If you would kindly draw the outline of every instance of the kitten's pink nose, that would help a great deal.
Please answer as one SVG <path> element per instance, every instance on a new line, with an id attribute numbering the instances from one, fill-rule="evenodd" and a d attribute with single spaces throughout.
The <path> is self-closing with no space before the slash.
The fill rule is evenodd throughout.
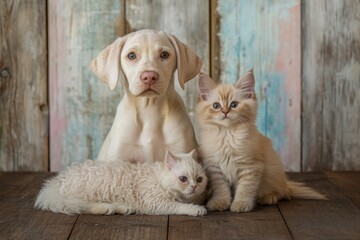
<path id="1" fill-rule="evenodd" d="M 227 115 L 229 112 L 229 110 L 223 111 L 222 109 L 222 111 L 225 115 L 226 118 L 227 116 Z"/>
<path id="2" fill-rule="evenodd" d="M 194 191 L 197 187 L 197 185 L 191 185 L 191 186 L 193 189 Z"/>
<path id="3" fill-rule="evenodd" d="M 148 84 L 150 85 L 155 83 L 159 77 L 158 73 L 154 71 L 145 71 L 141 74 L 140 78 L 143 83 Z"/>

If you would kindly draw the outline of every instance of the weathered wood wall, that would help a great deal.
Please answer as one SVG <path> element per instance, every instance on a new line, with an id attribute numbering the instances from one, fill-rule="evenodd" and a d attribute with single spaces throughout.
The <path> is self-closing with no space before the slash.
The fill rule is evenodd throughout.
<path id="1" fill-rule="evenodd" d="M 8 0 L 0 2 L 0 171 L 48 171 L 48 121 L 47 64 L 46 19 L 46 1 L 31 1 Z"/>
<path id="2" fill-rule="evenodd" d="M 116 0 L 110 1 L 85 0 L 77 1 L 68 1 L 48 0 L 49 62 L 49 80 L 50 86 L 49 90 L 50 110 L 50 147 L 51 170 L 56 171 L 69 164 L 82 161 L 88 158 L 95 159 L 103 140 L 109 130 L 115 114 L 117 103 L 120 99 L 121 89 L 111 91 L 107 85 L 101 83 L 91 71 L 89 66 L 90 62 L 101 50 L 114 41 L 118 36 L 125 34 L 124 7 L 124 2 Z"/>
<path id="3" fill-rule="evenodd" d="M 360 1 L 347 0 L 343 1 L 331 0 L 310 1 L 303 1 L 303 39 L 303 57 L 302 61 L 303 67 L 302 97 L 303 101 L 303 124 L 302 139 L 303 171 L 318 171 L 324 169 L 342 170 L 347 169 L 360 169 L 360 37 Z"/>
<path id="4" fill-rule="evenodd" d="M 286 169 L 294 171 L 300 171 L 300 107 L 301 101 L 300 96 L 301 90 L 300 67 L 300 0 L 294 0 L 287 1 L 281 0 L 268 1 L 226 0 L 220 0 L 217 7 L 217 11 L 220 16 L 219 39 L 220 44 L 218 56 L 220 60 L 218 74 L 222 82 L 234 83 L 251 68 L 253 67 L 256 80 L 256 90 L 259 103 L 258 118 L 258 126 L 262 133 L 270 137 L 274 146 L 280 154 Z"/>
<path id="5" fill-rule="evenodd" d="M 256 89 L 259 101 L 258 126 L 263 133 L 270 137 L 281 156 L 286 169 L 292 171 L 307 171 L 331 169 L 340 170 L 360 169 L 360 150 L 358 142 L 360 138 L 360 100 L 356 93 L 360 86 L 360 1 L 351 0 L 339 1 L 280 0 L 262 1 L 230 0 L 165 1 L 157 0 L 110 0 L 102 1 L 90 0 L 68 1 L 63 0 L 23 1 L 6 0 L 0 2 L 0 160 L 0 171 L 47 170 L 57 171 L 74 162 L 96 157 L 115 115 L 116 107 L 122 96 L 121 85 L 112 91 L 95 77 L 89 68 L 90 61 L 106 46 L 120 36 L 139 29 L 150 28 L 170 32 L 186 43 L 204 59 L 203 71 L 210 73 L 216 81 L 234 82 L 249 69 L 255 67 Z M 197 132 L 198 128 L 193 112 L 197 101 L 197 78 L 187 83 L 185 91 L 176 86 L 184 101 Z M 51 109 L 48 115 L 48 103 Z"/>

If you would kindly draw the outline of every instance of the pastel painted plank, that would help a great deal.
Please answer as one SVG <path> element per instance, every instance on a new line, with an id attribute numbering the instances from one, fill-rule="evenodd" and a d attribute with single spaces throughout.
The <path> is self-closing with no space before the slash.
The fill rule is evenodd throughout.
<path id="1" fill-rule="evenodd" d="M 300 18 L 300 0 L 249 1 L 243 0 L 221 0 L 217 2 L 218 24 L 219 49 L 212 55 L 219 64 L 212 67 L 221 69 L 213 71 L 222 82 L 234 83 L 250 69 L 254 68 L 256 83 L 256 90 L 259 103 L 258 118 L 257 124 L 261 132 L 271 138 L 274 146 L 280 155 L 285 169 L 289 171 L 300 171 L 301 117 L 301 80 L 300 75 L 301 67 L 300 63 L 301 55 L 300 50 L 301 46 L 300 37 L 301 23 Z"/>
<path id="2" fill-rule="evenodd" d="M 57 171 L 74 162 L 81 162 L 88 158 L 95 159 L 104 139 L 110 128 L 116 111 L 116 107 L 120 99 L 121 91 L 120 87 L 111 92 L 108 86 L 100 82 L 91 71 L 89 67 L 90 61 L 99 54 L 101 50 L 114 41 L 118 35 L 123 35 L 125 27 L 124 16 L 124 2 L 117 0 L 95 1 L 97 0 L 66 1 L 48 0 L 49 49 L 50 113 L 50 143 L 51 171 Z"/>
<path id="3" fill-rule="evenodd" d="M 186 44 L 202 58 L 203 62 L 203 66 L 202 71 L 207 73 L 210 71 L 209 66 L 210 19 L 209 12 L 210 6 L 209 1 L 205 0 L 191 1 L 193 0 L 175 1 L 170 2 L 159 0 L 148 1 L 146 0 L 128 0 L 126 3 L 126 19 L 129 27 L 128 31 L 133 31 L 148 28 L 169 32 Z M 178 83 L 176 73 L 175 76 L 175 86 L 177 91 L 183 99 L 197 134 L 199 128 L 195 119 L 195 108 L 198 98 L 198 92 L 197 79 L 190 80 L 185 86 L 185 91 L 181 89 Z"/>
<path id="4" fill-rule="evenodd" d="M 360 1 L 352 1 L 320 0 L 318 1 L 302 1 L 302 11 L 303 27 L 302 32 L 303 45 L 302 74 L 303 78 L 302 91 L 303 120 L 302 141 L 303 170 L 308 171 L 339 170 L 360 170 L 360 149 L 359 145 L 360 133 L 360 97 L 359 93 L 360 83 Z"/>
<path id="5" fill-rule="evenodd" d="M 48 128 L 47 73 L 46 1 L 8 1 L 0 1 L 0 171 L 48 171 Z"/>

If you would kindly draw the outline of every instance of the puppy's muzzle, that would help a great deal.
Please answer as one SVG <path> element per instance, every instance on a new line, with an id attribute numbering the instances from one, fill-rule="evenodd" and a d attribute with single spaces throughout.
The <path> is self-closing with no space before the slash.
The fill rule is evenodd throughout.
<path id="1" fill-rule="evenodd" d="M 141 81 L 145 84 L 148 85 L 152 85 L 158 80 L 159 76 L 159 74 L 157 72 L 153 71 L 144 71 L 140 76 Z"/>

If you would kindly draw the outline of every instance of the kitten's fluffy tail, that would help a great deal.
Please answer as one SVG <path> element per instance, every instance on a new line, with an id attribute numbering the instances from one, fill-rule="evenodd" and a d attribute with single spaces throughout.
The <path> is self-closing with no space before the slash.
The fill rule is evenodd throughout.
<path id="1" fill-rule="evenodd" d="M 328 199 L 322 194 L 316 191 L 309 187 L 304 186 L 304 185 L 305 184 L 296 182 L 288 181 L 287 184 L 289 190 L 289 194 L 291 198 L 309 199 L 326 200 Z"/>
<path id="2" fill-rule="evenodd" d="M 73 214 L 78 214 L 84 211 L 84 205 L 82 201 L 76 199 L 64 198 L 60 193 L 60 183 L 57 178 L 53 178 L 46 181 L 43 186 L 36 199 L 35 204 L 35 208 L 51 211 L 58 213 Z"/>

